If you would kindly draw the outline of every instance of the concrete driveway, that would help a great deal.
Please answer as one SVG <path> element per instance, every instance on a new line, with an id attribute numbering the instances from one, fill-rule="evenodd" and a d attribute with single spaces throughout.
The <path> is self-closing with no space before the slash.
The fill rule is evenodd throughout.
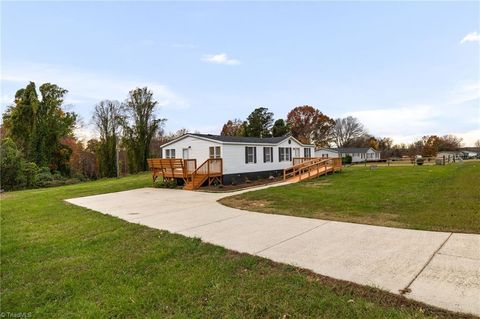
<path id="1" fill-rule="evenodd" d="M 218 199 L 240 193 L 210 193 L 163 189 L 145 188 L 135 190 L 71 199 L 67 202 L 123 219 L 127 221 L 192 237 L 199 237 L 204 241 L 230 249 L 309 269 L 319 274 L 360 284 L 374 286 L 398 294 L 403 290 L 410 291 L 404 296 L 453 311 L 480 315 L 480 235 L 422 231 L 374 226 L 244 211 L 227 207 L 217 203 Z"/>

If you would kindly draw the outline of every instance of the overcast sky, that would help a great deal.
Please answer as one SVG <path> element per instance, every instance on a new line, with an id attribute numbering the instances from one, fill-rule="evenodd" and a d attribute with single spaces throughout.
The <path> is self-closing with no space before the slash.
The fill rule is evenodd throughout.
<path id="1" fill-rule="evenodd" d="M 173 131 L 182 128 L 209 133 L 219 133 L 224 121 L 235 118 L 244 119 L 255 107 L 264 106 L 274 112 L 276 118 L 284 118 L 292 107 L 311 104 L 333 118 L 349 115 L 357 116 L 374 136 L 390 136 L 397 142 L 409 142 L 421 135 L 454 133 L 462 136 L 467 145 L 480 138 L 480 2 L 309 2 L 288 3 L 274 2 L 106 2 L 49 2 L 43 3 L 1 2 L 1 110 L 11 103 L 16 90 L 33 80 L 38 84 L 51 82 L 68 89 L 67 104 L 89 124 L 94 104 L 103 99 L 124 100 L 131 88 L 148 85 L 162 105 L 157 116 L 167 118 L 166 131 Z M 83 133 L 91 130 L 86 124 Z"/>

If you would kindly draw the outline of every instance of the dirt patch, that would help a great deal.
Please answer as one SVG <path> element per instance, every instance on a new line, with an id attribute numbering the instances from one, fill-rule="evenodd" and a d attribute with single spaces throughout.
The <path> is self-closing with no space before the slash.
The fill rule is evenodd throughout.
<path id="1" fill-rule="evenodd" d="M 0 192 L 0 200 L 9 199 L 9 198 L 13 198 L 16 196 L 11 193 L 2 192 L 1 194 Z"/>
<path id="2" fill-rule="evenodd" d="M 274 211 L 269 208 L 271 202 L 267 200 L 248 200 L 240 198 L 237 198 L 234 196 L 230 197 L 224 198 L 218 201 L 224 205 L 229 207 L 236 208 L 244 210 L 262 212 L 270 212 Z"/>
<path id="3" fill-rule="evenodd" d="M 321 188 L 323 187 L 332 185 L 333 184 L 329 181 L 328 181 L 322 180 L 324 181 L 319 181 L 312 183 L 306 183 L 301 186 L 304 188 Z"/>

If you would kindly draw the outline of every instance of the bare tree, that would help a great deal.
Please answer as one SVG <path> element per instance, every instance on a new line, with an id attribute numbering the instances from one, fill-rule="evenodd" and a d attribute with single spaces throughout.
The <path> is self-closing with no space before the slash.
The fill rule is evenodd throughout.
<path id="1" fill-rule="evenodd" d="M 98 149 L 98 154 L 100 173 L 101 176 L 110 177 L 115 177 L 117 174 L 117 161 L 116 156 L 118 139 L 121 133 L 122 124 L 124 119 L 124 111 L 121 103 L 117 101 L 107 100 L 103 100 L 96 105 L 93 113 L 92 120 L 100 136 L 100 139 Z"/>
<path id="2" fill-rule="evenodd" d="M 124 104 L 129 121 L 125 121 L 123 126 L 124 134 L 124 142 L 127 147 L 127 151 L 129 160 L 129 167 L 131 172 L 147 171 L 147 159 L 150 155 L 150 145 L 151 141 L 166 120 L 157 118 L 156 111 L 158 103 L 153 96 L 153 92 L 146 87 L 131 90 L 127 99 Z"/>
<path id="3" fill-rule="evenodd" d="M 452 135 L 445 135 L 439 138 L 438 150 L 441 151 L 457 151 L 462 145 L 462 138 Z"/>
<path id="4" fill-rule="evenodd" d="M 334 141 L 338 148 L 344 146 L 354 139 L 358 138 L 364 135 L 366 135 L 366 131 L 363 126 L 358 119 L 351 116 L 344 118 L 339 118 L 335 120 L 335 124 L 333 129 Z"/>

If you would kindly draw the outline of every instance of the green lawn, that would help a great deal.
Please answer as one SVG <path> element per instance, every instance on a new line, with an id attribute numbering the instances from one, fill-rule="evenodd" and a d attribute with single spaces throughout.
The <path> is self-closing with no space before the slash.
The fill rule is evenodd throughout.
<path id="1" fill-rule="evenodd" d="M 235 253 L 200 241 L 134 224 L 63 202 L 67 198 L 111 192 L 147 186 L 151 180 L 147 173 L 118 180 L 113 179 L 48 189 L 22 191 L 4 194 L 1 201 L 1 312 L 30 313 L 33 318 L 153 318 L 173 317 L 182 318 L 286 318 L 299 317 L 332 318 L 393 318 L 456 317 L 452 313 L 432 308 L 380 291 L 323 277 L 289 266 L 274 263 L 261 258 Z"/>
<path id="2" fill-rule="evenodd" d="M 407 228 L 431 230 L 480 233 L 480 161 L 454 165 L 432 166 L 379 167 L 375 170 L 361 166 L 346 168 L 340 173 L 291 185 L 252 192 L 223 199 L 222 203 L 229 206 L 255 211 L 352 222 Z"/>

